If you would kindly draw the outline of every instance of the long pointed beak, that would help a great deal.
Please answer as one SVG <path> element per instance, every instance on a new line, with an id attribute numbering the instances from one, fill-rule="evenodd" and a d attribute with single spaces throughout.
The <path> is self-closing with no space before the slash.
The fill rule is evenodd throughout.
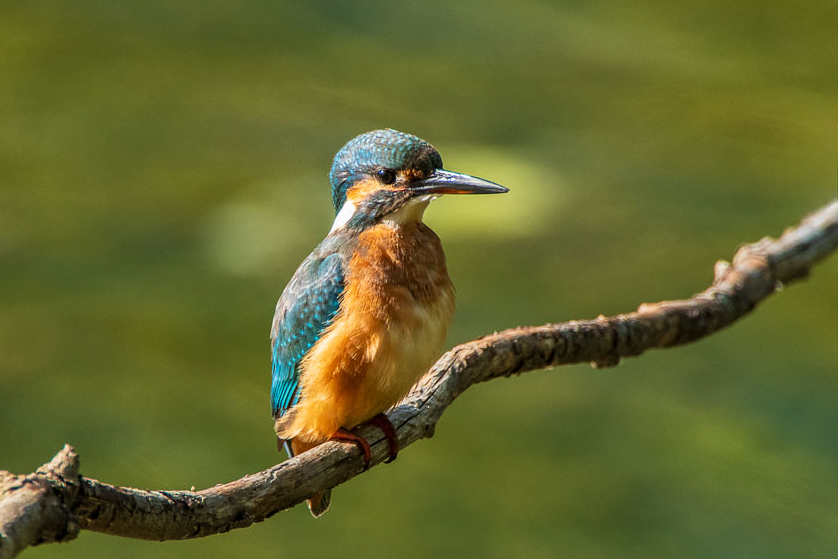
<path id="1" fill-rule="evenodd" d="M 427 178 L 410 183 L 410 190 L 417 194 L 480 194 L 503 193 L 508 192 L 507 188 L 486 180 L 468 175 L 449 171 L 442 169 L 435 169 Z"/>

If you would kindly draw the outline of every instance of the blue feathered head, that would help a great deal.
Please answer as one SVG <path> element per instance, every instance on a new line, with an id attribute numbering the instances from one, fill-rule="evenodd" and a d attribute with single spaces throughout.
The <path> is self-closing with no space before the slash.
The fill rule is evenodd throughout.
<path id="1" fill-rule="evenodd" d="M 404 133 L 391 129 L 381 129 L 362 134 L 354 138 L 342 147 L 335 157 L 330 174 L 333 202 L 336 213 L 340 210 L 346 199 L 346 191 L 357 181 L 368 175 L 374 175 L 381 170 L 396 171 L 407 169 L 415 169 L 425 175 L 430 174 L 433 170 L 442 168 L 442 160 L 439 154 L 431 144 L 413 135 Z"/>

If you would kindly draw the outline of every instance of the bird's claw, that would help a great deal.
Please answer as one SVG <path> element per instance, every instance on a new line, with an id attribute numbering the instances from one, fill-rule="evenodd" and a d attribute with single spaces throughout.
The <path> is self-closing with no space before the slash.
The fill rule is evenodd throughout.
<path id="1" fill-rule="evenodd" d="M 385 414 L 379 413 L 367 422 L 378 427 L 382 430 L 388 442 L 389 450 L 389 457 L 385 463 L 389 463 L 395 460 L 399 451 L 399 446 L 398 437 L 395 429 L 391 422 Z M 340 428 L 332 435 L 331 440 L 355 444 L 362 451 L 364 462 L 364 470 L 369 469 L 371 458 L 371 449 L 368 441 L 362 437 L 351 432 L 344 428 Z"/>
<path id="2" fill-rule="evenodd" d="M 354 444 L 362 451 L 364 462 L 364 470 L 368 469 L 370 465 L 371 455 L 370 445 L 364 438 L 349 431 L 343 428 L 340 428 L 332 435 L 331 440 L 342 442 L 346 442 Z"/>
<path id="3" fill-rule="evenodd" d="M 380 413 L 369 420 L 369 423 L 376 425 L 384 432 L 388 442 L 390 455 L 386 462 L 387 463 L 393 462 L 397 457 L 399 450 L 399 446 L 398 437 L 395 429 L 388 417 L 384 413 Z"/>

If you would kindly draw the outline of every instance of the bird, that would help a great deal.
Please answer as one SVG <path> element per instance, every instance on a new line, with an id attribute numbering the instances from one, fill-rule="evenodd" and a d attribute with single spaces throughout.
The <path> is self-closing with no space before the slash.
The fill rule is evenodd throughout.
<path id="1" fill-rule="evenodd" d="M 368 468 L 371 450 L 367 441 L 349 430 L 368 421 L 380 427 L 388 439 L 391 462 L 398 454 L 398 442 L 394 428 L 383 412 L 397 404 L 440 354 L 454 312 L 455 296 L 441 243 L 436 234 L 421 220 L 430 201 L 447 194 L 483 194 L 508 192 L 507 188 L 483 179 L 443 169 L 442 158 L 432 145 L 416 136 L 388 128 L 360 134 L 344 145 L 335 156 L 329 176 L 336 217 L 330 231 L 300 265 L 277 301 L 271 329 L 272 380 L 271 404 L 278 447 L 292 457 L 331 439 L 358 445 Z M 329 509 L 331 489 L 315 494 L 307 501 L 311 514 L 317 518 Z"/>

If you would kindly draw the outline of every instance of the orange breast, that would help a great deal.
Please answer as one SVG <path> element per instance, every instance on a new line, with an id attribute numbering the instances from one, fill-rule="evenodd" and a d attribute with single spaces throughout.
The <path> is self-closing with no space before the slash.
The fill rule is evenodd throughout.
<path id="1" fill-rule="evenodd" d="M 440 354 L 454 310 L 454 290 L 446 269 L 444 254 L 438 237 L 420 221 L 396 226 L 381 223 L 361 233 L 358 246 L 348 265 L 345 290 L 340 309 L 333 323 L 302 361 L 300 378 L 301 400 L 296 406 L 277 421 L 277 432 L 282 437 L 317 442 L 327 439 L 340 427 L 351 428 L 396 404 Z"/>

